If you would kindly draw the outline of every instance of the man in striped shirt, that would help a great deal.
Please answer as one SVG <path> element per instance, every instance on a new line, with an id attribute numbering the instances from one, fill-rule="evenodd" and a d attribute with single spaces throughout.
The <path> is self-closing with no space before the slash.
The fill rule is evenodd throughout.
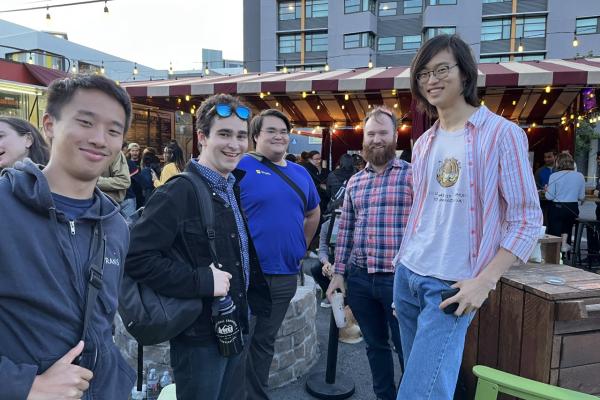
<path id="1" fill-rule="evenodd" d="M 504 272 L 517 260 L 526 262 L 537 239 L 542 220 L 534 178 L 528 162 L 528 143 L 526 135 L 518 126 L 480 106 L 477 97 L 477 66 L 468 45 L 456 36 L 442 35 L 429 40 L 418 52 L 411 68 L 411 92 L 423 110 L 439 119 L 414 145 L 412 161 L 414 200 L 401 248 L 394 260 L 396 271 L 394 296 L 405 358 L 405 373 L 396 399 L 453 399 L 463 351 L 466 332 L 475 311 L 480 307 Z M 443 294 L 450 296 L 442 301 Z M 447 291 L 457 289 L 456 293 Z"/>
<path id="2" fill-rule="evenodd" d="M 379 107 L 368 113 L 364 121 L 363 154 L 368 163 L 365 168 L 350 178 L 346 190 L 336 244 L 334 274 L 327 292 L 329 298 L 336 289 L 344 291 L 344 275 L 346 279 L 348 292 L 347 301 L 361 328 L 367 347 L 367 353 L 373 379 L 373 388 L 378 399 L 393 400 L 396 396 L 393 360 L 389 342 L 390 334 L 401 365 L 403 364 L 398 324 L 392 313 L 394 270 L 392 260 L 401 242 L 412 201 L 412 179 L 410 163 L 395 158 L 397 135 L 397 122 L 394 114 L 387 108 Z"/>

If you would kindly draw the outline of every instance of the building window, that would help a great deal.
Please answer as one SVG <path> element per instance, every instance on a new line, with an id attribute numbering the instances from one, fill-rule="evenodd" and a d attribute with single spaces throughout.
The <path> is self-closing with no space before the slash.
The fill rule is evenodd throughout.
<path id="1" fill-rule="evenodd" d="M 513 0 L 484 0 L 482 1 L 485 5 L 485 3 L 498 3 L 511 1 Z"/>
<path id="2" fill-rule="evenodd" d="M 482 22 L 481 33 L 481 41 L 488 41 L 506 39 L 510 39 L 511 25 L 511 18 L 501 19 L 485 20 Z"/>
<path id="3" fill-rule="evenodd" d="M 417 49 L 421 46 L 421 35 L 407 35 L 402 37 L 402 46 L 404 50 Z"/>
<path id="4" fill-rule="evenodd" d="M 425 40 L 431 39 L 432 38 L 438 35 L 448 34 L 449 35 L 455 34 L 457 28 L 453 27 L 429 27 L 425 29 Z"/>
<path id="5" fill-rule="evenodd" d="M 320 33 L 318 34 L 307 34 L 305 38 L 305 51 L 309 52 L 326 51 L 328 50 L 328 37 L 327 33 Z"/>
<path id="6" fill-rule="evenodd" d="M 397 13 L 397 3 L 398 2 L 395 1 L 391 2 L 383 2 L 379 4 L 379 16 L 395 16 Z"/>
<path id="7" fill-rule="evenodd" d="M 526 38 L 545 37 L 546 33 L 546 17 L 530 17 L 526 18 L 516 18 L 516 38 Z"/>
<path id="8" fill-rule="evenodd" d="M 306 0 L 306 18 L 310 18 L 327 17 L 328 15 L 328 0 Z"/>
<path id="9" fill-rule="evenodd" d="M 396 37 L 379 37 L 378 40 L 378 51 L 382 52 L 393 51 L 396 49 Z"/>
<path id="10" fill-rule="evenodd" d="M 576 34 L 579 35 L 591 34 L 595 34 L 600 32 L 598 28 L 599 22 L 600 17 L 594 17 L 592 18 L 584 18 L 576 20 Z"/>
<path id="11" fill-rule="evenodd" d="M 324 70 L 325 66 L 326 65 L 307 65 L 302 68 L 306 71 L 313 71 Z"/>
<path id="12" fill-rule="evenodd" d="M 513 55 L 511 61 L 511 55 L 506 54 L 504 55 L 500 55 L 480 56 L 480 63 L 493 63 L 515 61 L 539 61 L 545 59 L 545 55 L 541 53 L 539 54 Z"/>
<path id="13" fill-rule="evenodd" d="M 510 61 L 510 56 L 506 55 L 507 56 L 481 56 L 480 59 L 480 63 L 491 63 L 506 62 Z"/>
<path id="14" fill-rule="evenodd" d="M 438 5 L 453 5 L 457 4 L 457 1 L 455 0 L 429 0 L 429 5 L 433 6 Z"/>
<path id="15" fill-rule="evenodd" d="M 374 34 L 371 32 L 363 32 L 359 33 L 348 34 L 344 35 L 344 49 L 361 48 L 365 48 L 369 47 L 372 48 L 374 44 Z"/>
<path id="16" fill-rule="evenodd" d="M 405 0 L 404 3 L 404 14 L 417 14 L 422 12 L 422 0 Z"/>
<path id="17" fill-rule="evenodd" d="M 376 0 L 344 0 L 344 10 L 345 14 L 362 12 L 369 11 L 374 14 L 376 9 Z"/>
<path id="18" fill-rule="evenodd" d="M 292 53 L 296 53 L 301 51 L 301 36 L 298 34 L 294 34 L 290 35 L 283 35 L 279 36 L 279 53 L 281 54 Z"/>
<path id="19" fill-rule="evenodd" d="M 301 1 L 295 0 L 289 0 L 287 1 L 281 1 L 279 4 L 279 21 L 298 19 L 302 18 L 301 17 Z"/>

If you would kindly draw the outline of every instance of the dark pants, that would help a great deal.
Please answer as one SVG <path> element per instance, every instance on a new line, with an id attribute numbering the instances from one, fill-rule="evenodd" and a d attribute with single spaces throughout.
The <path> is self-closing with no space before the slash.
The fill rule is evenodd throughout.
<path id="1" fill-rule="evenodd" d="M 244 385 L 243 369 L 237 368 L 242 360 L 242 354 L 226 358 L 220 355 L 216 342 L 205 346 L 194 346 L 176 341 L 171 341 L 170 348 L 171 365 L 173 369 L 174 377 L 176 384 L 176 395 L 178 400 L 223 400 L 236 399 L 228 393 L 228 388 Z"/>
<path id="2" fill-rule="evenodd" d="M 548 234 L 556 236 L 561 236 L 561 234 L 567 234 L 567 243 L 571 244 L 571 234 L 576 219 L 579 215 L 578 202 L 559 203 L 555 202 L 549 210 Z"/>
<path id="3" fill-rule="evenodd" d="M 322 265 L 320 262 L 319 264 L 312 267 L 311 269 L 311 273 L 314 279 L 320 287 L 322 289 L 323 295 L 324 296 L 328 288 L 330 282 L 329 278 L 325 277 L 322 273 Z"/>
<path id="4" fill-rule="evenodd" d="M 381 273 L 369 274 L 366 269 L 351 266 L 348 270 L 347 283 L 347 301 L 360 327 L 367 346 L 367 353 L 373 380 L 373 389 L 378 398 L 386 400 L 396 400 L 396 386 L 394 380 L 394 368 L 392 354 L 392 349 L 389 342 L 391 330 L 391 338 L 401 367 L 403 363 L 403 359 L 398 322 L 392 313 L 392 309 L 394 277 L 394 273 Z"/>
<path id="5" fill-rule="evenodd" d="M 270 289 L 272 302 L 272 308 L 270 317 L 263 317 L 259 316 L 253 317 L 252 329 L 250 342 L 246 356 L 246 377 L 245 389 L 249 400 L 269 399 L 266 393 L 268 382 L 269 370 L 273 359 L 275 339 L 278 331 L 281 326 L 290 303 L 296 292 L 297 284 L 297 275 L 271 275 L 265 274 L 265 278 Z M 236 400 L 244 397 L 237 396 Z"/>

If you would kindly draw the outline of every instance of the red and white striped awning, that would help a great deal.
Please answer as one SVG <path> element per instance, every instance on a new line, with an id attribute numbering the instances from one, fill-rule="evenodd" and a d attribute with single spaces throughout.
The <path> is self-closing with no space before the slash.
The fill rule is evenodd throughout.
<path id="1" fill-rule="evenodd" d="M 361 120 L 372 105 L 384 104 L 396 110 L 399 116 L 406 116 L 410 110 L 410 69 L 406 67 L 379 67 L 328 71 L 305 71 L 289 73 L 278 72 L 245 74 L 232 76 L 210 76 L 170 80 L 125 82 L 121 84 L 136 101 L 166 105 L 159 99 L 173 97 L 190 96 L 197 101 L 216 93 L 226 93 L 240 96 L 256 110 L 268 108 L 281 108 L 297 124 L 324 124 L 336 122 L 356 123 Z M 478 86 L 481 98 L 491 110 L 519 122 L 553 123 L 559 120 L 583 87 L 600 87 L 600 57 L 571 60 L 551 60 L 524 62 L 509 62 L 494 64 L 479 64 Z M 546 85 L 551 87 L 551 93 L 544 92 Z M 172 109 L 178 109 L 175 102 L 171 102 Z"/>

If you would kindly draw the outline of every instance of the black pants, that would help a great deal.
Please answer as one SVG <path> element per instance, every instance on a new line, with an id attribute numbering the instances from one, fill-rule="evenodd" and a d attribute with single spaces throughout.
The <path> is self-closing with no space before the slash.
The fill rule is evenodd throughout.
<path id="1" fill-rule="evenodd" d="M 311 273 L 314 279 L 320 287 L 322 290 L 324 296 L 329 286 L 330 280 L 322 274 L 322 264 L 319 263 L 311 268 Z"/>
<path id="2" fill-rule="evenodd" d="M 268 384 L 269 370 L 273 359 L 275 339 L 278 331 L 282 324 L 290 303 L 296 292 L 297 286 L 297 275 L 264 275 L 271 292 L 272 308 L 270 317 L 253 316 L 251 323 L 250 342 L 245 348 L 243 355 L 245 364 L 245 384 L 234 391 L 236 400 L 270 400 L 266 390 Z"/>
<path id="3" fill-rule="evenodd" d="M 568 202 L 562 203 L 554 202 L 549 210 L 548 217 L 548 234 L 556 236 L 561 236 L 561 234 L 567 234 L 567 243 L 571 244 L 571 234 L 575 220 L 579 215 L 578 202 Z"/>

